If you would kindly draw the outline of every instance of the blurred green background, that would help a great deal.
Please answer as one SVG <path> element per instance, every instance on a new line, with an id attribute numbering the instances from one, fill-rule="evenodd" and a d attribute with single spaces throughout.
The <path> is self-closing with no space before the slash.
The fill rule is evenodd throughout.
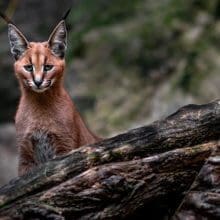
<path id="1" fill-rule="evenodd" d="M 0 1 L 1 10 L 9 15 L 29 40 L 36 41 L 47 40 L 48 36 L 63 14 L 69 7 L 73 6 L 71 13 L 67 21 L 67 26 L 69 31 L 68 50 L 67 55 L 66 86 L 78 108 L 92 130 L 103 137 L 108 137 L 135 127 L 141 126 L 162 118 L 175 111 L 178 107 L 190 103 L 204 103 L 219 98 L 220 90 L 220 7 L 220 0 L 156 0 L 78 0 L 72 1 L 68 0 L 56 1 L 25 0 L 21 1 L 13 0 L 9 1 Z M 0 30 L 0 143 L 0 185 L 16 175 L 16 161 L 15 134 L 13 124 L 13 119 L 18 101 L 19 93 L 18 85 L 13 74 L 13 59 L 10 54 L 7 36 L 7 25 L 1 20 Z"/>

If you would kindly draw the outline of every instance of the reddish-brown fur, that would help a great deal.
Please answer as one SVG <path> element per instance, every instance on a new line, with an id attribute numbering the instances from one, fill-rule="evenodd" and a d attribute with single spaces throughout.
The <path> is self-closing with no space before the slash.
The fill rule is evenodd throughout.
<path id="1" fill-rule="evenodd" d="M 56 155 L 63 154 L 83 145 L 93 143 L 100 139 L 96 136 L 87 128 L 70 97 L 63 86 L 63 77 L 65 66 L 65 60 L 53 55 L 47 42 L 37 43 L 31 42 L 25 52 L 14 64 L 15 73 L 20 85 L 21 92 L 21 96 L 15 119 L 17 136 L 17 141 L 19 149 L 19 176 L 30 170 L 32 167 L 37 166 L 36 162 L 34 159 L 34 154 L 33 145 L 30 139 L 31 134 L 37 130 L 40 130 L 54 135 L 51 143 L 55 148 Z M 51 87 L 45 91 L 40 93 L 34 91 L 29 87 L 25 85 L 24 80 L 28 80 L 31 76 L 30 74 L 24 71 L 23 67 L 31 62 L 35 67 L 36 71 L 35 75 L 42 74 L 41 68 L 45 62 L 54 65 L 54 70 L 44 76 L 49 79 L 54 79 L 55 81 Z"/>

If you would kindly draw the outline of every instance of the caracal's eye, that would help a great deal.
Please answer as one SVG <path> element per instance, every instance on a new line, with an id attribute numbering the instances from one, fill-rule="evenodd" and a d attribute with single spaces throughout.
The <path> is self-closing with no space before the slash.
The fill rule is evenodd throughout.
<path id="1" fill-rule="evenodd" d="M 33 72 L 33 65 L 26 65 L 25 64 L 24 69 L 29 72 Z"/>
<path id="2" fill-rule="evenodd" d="M 43 69 L 44 67 L 44 72 L 50 71 L 53 67 L 53 65 L 51 65 L 47 64 L 49 65 L 44 65 L 44 66 Z"/>

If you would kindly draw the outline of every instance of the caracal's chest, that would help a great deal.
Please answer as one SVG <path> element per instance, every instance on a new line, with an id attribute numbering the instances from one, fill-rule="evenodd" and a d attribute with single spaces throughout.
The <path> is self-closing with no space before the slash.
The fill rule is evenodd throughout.
<path id="1" fill-rule="evenodd" d="M 16 116 L 15 121 L 17 133 L 19 135 L 25 136 L 29 135 L 35 131 L 41 131 L 49 133 L 53 133 L 60 136 L 62 135 L 64 136 L 68 136 L 68 137 L 73 133 L 74 123 L 71 111 L 71 109 L 68 111 L 60 111 L 59 109 L 49 108 L 46 109 L 42 107 L 40 108 L 24 109 L 23 106 L 19 106 Z"/>

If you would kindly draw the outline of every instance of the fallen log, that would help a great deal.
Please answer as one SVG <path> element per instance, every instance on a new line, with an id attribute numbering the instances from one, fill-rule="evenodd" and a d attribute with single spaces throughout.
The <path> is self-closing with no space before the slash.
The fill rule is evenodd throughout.
<path id="1" fill-rule="evenodd" d="M 161 210 L 161 218 L 165 215 L 171 215 L 183 197 L 183 193 L 188 190 L 205 161 L 213 150 L 217 148 L 220 135 L 220 100 L 204 105 L 187 105 L 165 119 L 144 127 L 138 128 L 96 144 L 85 146 L 71 152 L 67 155 L 57 158 L 39 167 L 28 175 L 13 180 L 8 184 L 0 189 L 0 216 L 7 216 L 13 219 L 42 219 L 124 219 L 134 216 L 137 211 L 144 207 L 145 214 L 152 220 Z M 159 208 L 155 213 L 151 213 L 155 207 Z"/>
<path id="2" fill-rule="evenodd" d="M 219 147 L 215 150 L 205 163 L 195 181 L 192 185 L 189 191 L 186 195 L 181 205 L 176 212 L 172 220 L 185 219 L 220 219 L 220 142 Z"/>

